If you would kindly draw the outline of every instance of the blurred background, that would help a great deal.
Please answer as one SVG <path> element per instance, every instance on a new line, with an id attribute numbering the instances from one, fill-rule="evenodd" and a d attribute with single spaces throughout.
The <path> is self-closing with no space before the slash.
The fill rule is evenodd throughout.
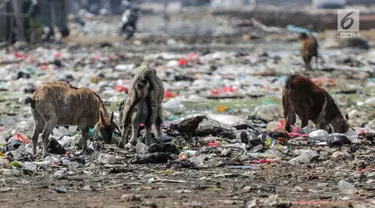
<path id="1" fill-rule="evenodd" d="M 375 17 L 373 4 L 375 4 L 375 0 L 260 0 L 136 0 L 51 0 L 0 0 L 0 42 L 13 43 L 17 41 L 36 42 L 41 41 L 60 40 L 65 37 L 69 36 L 71 41 L 79 40 L 71 37 L 102 36 L 102 37 L 111 36 L 115 40 L 128 39 L 134 37 L 155 36 L 210 35 L 243 33 L 251 31 L 253 25 L 253 18 L 264 25 L 280 27 L 300 27 L 317 32 L 322 32 L 326 30 L 335 30 L 337 26 L 337 8 L 356 8 L 361 10 L 361 30 L 367 30 L 372 28 Z"/>

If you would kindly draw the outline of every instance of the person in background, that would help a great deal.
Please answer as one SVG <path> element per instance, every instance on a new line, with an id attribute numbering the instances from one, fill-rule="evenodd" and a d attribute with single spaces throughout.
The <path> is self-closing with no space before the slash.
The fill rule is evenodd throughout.
<path id="1" fill-rule="evenodd" d="M 122 16 L 121 21 L 121 34 L 123 34 L 126 36 L 126 40 L 127 39 L 131 38 L 136 30 L 136 25 L 138 21 L 139 12 L 139 8 L 137 4 L 134 1 L 128 0 L 127 1 L 123 1 L 123 5 L 125 6 L 125 10 Z"/>
<path id="2" fill-rule="evenodd" d="M 167 11 L 167 8 L 169 4 L 169 0 L 164 0 L 163 11 L 164 28 L 164 29 L 166 33 L 168 26 L 168 22 L 170 21 L 170 17 Z"/>

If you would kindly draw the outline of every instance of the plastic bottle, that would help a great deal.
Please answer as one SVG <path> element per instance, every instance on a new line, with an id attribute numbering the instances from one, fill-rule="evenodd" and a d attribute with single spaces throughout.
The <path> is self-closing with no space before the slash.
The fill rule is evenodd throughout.
<path id="1" fill-rule="evenodd" d="M 104 164 L 115 164 L 116 162 L 116 157 L 114 155 L 104 154 L 99 154 L 99 155 L 98 159 L 99 163 Z"/>
<path id="2" fill-rule="evenodd" d="M 81 167 L 80 166 L 80 164 L 78 162 L 74 161 L 73 162 L 69 162 L 68 166 L 68 170 L 73 171 L 77 171 L 77 168 Z"/>
<path id="3" fill-rule="evenodd" d="M 290 160 L 289 163 L 294 164 L 298 164 L 302 163 L 306 164 L 311 162 L 312 159 L 319 156 L 319 155 L 316 151 L 312 150 L 308 150 L 306 151 L 302 151 L 300 155 Z"/>
<path id="4" fill-rule="evenodd" d="M 186 150 L 180 153 L 178 158 L 180 159 L 178 160 L 186 160 L 190 158 L 191 157 L 195 156 L 197 153 L 197 151 L 193 150 Z"/>
<path id="5" fill-rule="evenodd" d="M 136 152 L 139 153 L 146 153 L 148 152 L 148 148 L 144 143 L 140 142 L 139 141 L 136 145 Z"/>
<path id="6" fill-rule="evenodd" d="M 37 168 L 37 165 L 35 163 L 31 162 L 26 162 L 22 163 L 22 165 L 23 169 L 31 172 L 36 172 Z"/>
<path id="7" fill-rule="evenodd" d="M 63 136 L 58 142 L 60 143 L 63 148 L 67 148 L 70 147 L 74 140 L 74 138 L 69 136 Z"/>
<path id="8" fill-rule="evenodd" d="M 309 133 L 308 135 L 310 138 L 317 137 L 326 137 L 330 134 L 326 131 L 321 129 L 317 130 L 316 130 Z"/>
<path id="9" fill-rule="evenodd" d="M 338 182 L 338 187 L 340 191 L 344 194 L 351 195 L 355 195 L 353 194 L 357 193 L 357 189 L 354 186 L 354 185 L 344 180 L 342 180 Z"/>
<path id="10" fill-rule="evenodd" d="M 207 155 L 203 154 L 199 154 L 201 155 L 198 155 L 194 157 L 189 158 L 189 161 L 194 163 L 197 167 L 205 167 L 204 162 L 205 158 L 207 158 Z"/>
<path id="11" fill-rule="evenodd" d="M 9 161 L 6 159 L 0 159 L 0 168 L 7 168 L 9 164 Z"/>
<path id="12" fill-rule="evenodd" d="M 314 129 L 310 128 L 312 127 L 306 126 L 303 128 L 302 129 L 305 134 L 308 134 L 314 131 Z"/>

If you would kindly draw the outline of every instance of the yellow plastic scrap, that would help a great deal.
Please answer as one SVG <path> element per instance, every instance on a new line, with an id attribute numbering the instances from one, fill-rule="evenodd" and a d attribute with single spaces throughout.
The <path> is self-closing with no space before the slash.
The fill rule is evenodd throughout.
<path id="1" fill-rule="evenodd" d="M 14 161 L 9 164 L 9 168 L 14 167 L 22 168 L 20 167 L 22 167 L 21 163 L 17 161 Z"/>
<path id="2" fill-rule="evenodd" d="M 210 187 L 212 188 L 207 188 L 207 190 L 212 191 L 218 191 L 223 190 L 223 188 L 215 187 Z"/>
<path id="3" fill-rule="evenodd" d="M 160 175 L 164 174 L 168 175 L 173 173 L 173 171 L 169 169 L 165 170 L 156 171 L 152 172 L 153 174 Z"/>
<path id="4" fill-rule="evenodd" d="M 226 112 L 229 108 L 229 106 L 221 106 L 217 107 L 217 112 Z"/>

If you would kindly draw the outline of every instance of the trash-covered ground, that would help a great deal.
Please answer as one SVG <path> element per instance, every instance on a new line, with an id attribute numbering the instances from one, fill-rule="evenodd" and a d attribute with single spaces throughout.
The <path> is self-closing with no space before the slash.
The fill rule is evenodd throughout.
<path id="1" fill-rule="evenodd" d="M 290 29 L 268 27 L 260 24 L 239 30 L 233 27 L 232 34 L 228 33 L 234 20 L 209 16 L 199 20 L 204 25 L 217 25 L 215 32 L 193 27 L 196 16 L 186 14 L 181 20 L 184 26 L 170 26 L 181 33 L 192 30 L 203 31 L 201 36 L 182 35 L 172 30 L 153 36 L 151 31 L 160 29 L 156 17 L 149 16 L 141 19 L 140 33 L 136 34 L 136 39 L 126 42 L 120 42 L 108 32 L 116 29 L 112 19 L 83 18 L 88 24 L 82 28 L 76 25 L 75 34 L 98 34 L 108 38 L 89 38 L 92 42 L 72 36 L 66 44 L 49 44 L 23 49 L 9 48 L 0 50 L 0 141 L 1 145 L 0 174 L 1 207 L 235 207 L 260 207 L 264 206 L 285 207 L 375 207 L 373 182 L 375 177 L 373 138 L 375 134 L 375 116 L 373 109 L 375 94 L 372 89 L 375 84 L 373 77 L 375 53 L 371 50 L 337 49 L 328 38 L 321 42 L 321 58 L 315 72 L 306 72 L 299 51 L 298 35 Z M 132 150 L 116 148 L 116 144 L 106 146 L 100 141 L 91 141 L 89 147 L 96 151 L 88 155 L 74 155 L 74 145 L 81 135 L 76 127 L 57 127 L 50 137 L 50 156 L 43 158 L 38 155 L 32 158 L 30 139 L 34 126 L 29 106 L 23 102 L 43 81 L 56 80 L 65 81 L 77 87 L 89 87 L 99 93 L 110 111 L 114 111 L 119 123 L 119 104 L 125 98 L 134 70 L 143 61 L 148 61 L 155 66 L 165 88 L 163 135 L 157 143 L 148 148 L 140 143 Z M 299 72 L 307 75 L 315 82 L 329 90 L 343 114 L 348 113 L 349 122 L 354 129 L 344 134 L 329 134 L 322 130 L 314 130 L 312 125 L 303 129 L 298 128 L 299 122 L 290 134 L 281 130 L 284 125 L 281 102 L 281 90 L 288 73 Z M 109 22 L 102 25 L 98 24 L 99 20 Z"/>

